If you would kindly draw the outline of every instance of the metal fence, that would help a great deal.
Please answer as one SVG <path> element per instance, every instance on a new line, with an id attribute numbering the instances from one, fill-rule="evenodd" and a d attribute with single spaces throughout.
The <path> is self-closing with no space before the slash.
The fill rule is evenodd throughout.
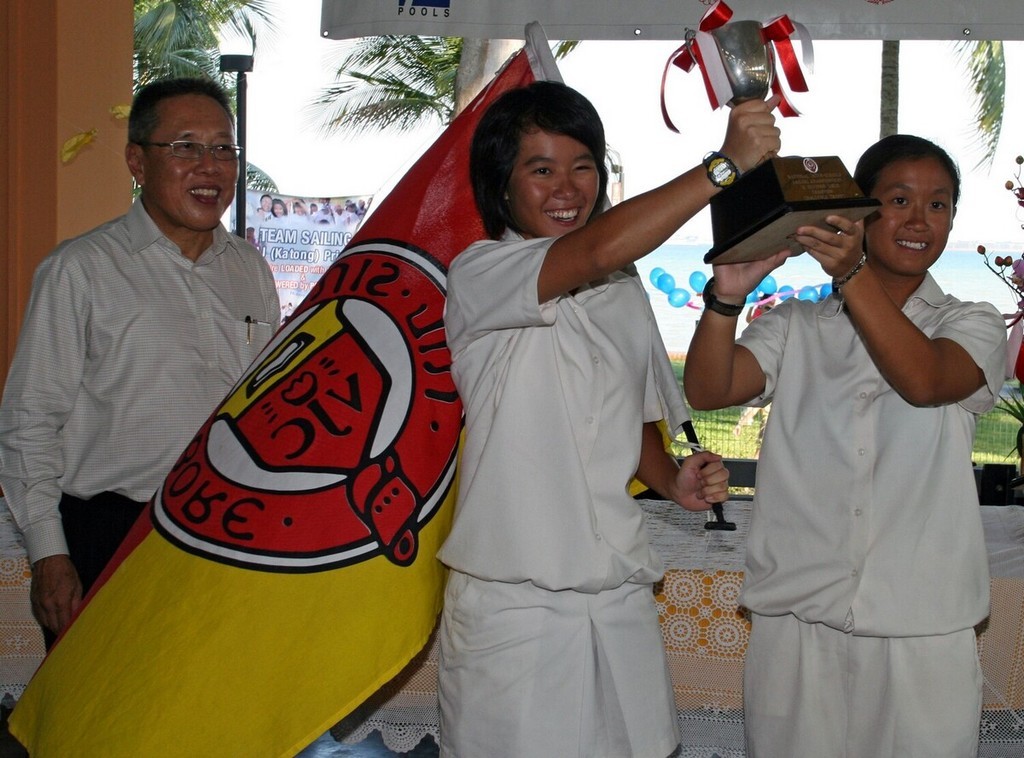
<path id="1" fill-rule="evenodd" d="M 703 447 L 729 458 L 758 458 L 764 423 L 770 414 L 770 409 L 760 409 L 733 407 L 715 411 L 697 412 L 691 410 L 694 427 Z M 979 418 L 972 462 L 978 466 L 988 463 L 1019 463 L 1015 450 L 1018 422 L 1002 411 L 994 410 Z"/>

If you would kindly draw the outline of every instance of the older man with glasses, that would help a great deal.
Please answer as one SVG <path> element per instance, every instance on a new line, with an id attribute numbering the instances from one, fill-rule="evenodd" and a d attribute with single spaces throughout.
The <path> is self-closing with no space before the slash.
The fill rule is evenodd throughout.
<path id="1" fill-rule="evenodd" d="M 233 200 L 239 166 L 232 113 L 225 92 L 211 80 L 173 79 L 153 83 L 136 94 L 130 116 L 125 161 L 141 193 L 127 214 L 62 244 L 39 265 L 0 409 L 0 483 L 17 525 L 24 535 L 32 570 L 31 605 L 50 643 L 68 624 L 81 601 L 193 435 L 264 346 L 280 320 L 280 306 L 270 268 L 255 247 L 225 230 L 220 221 Z"/>

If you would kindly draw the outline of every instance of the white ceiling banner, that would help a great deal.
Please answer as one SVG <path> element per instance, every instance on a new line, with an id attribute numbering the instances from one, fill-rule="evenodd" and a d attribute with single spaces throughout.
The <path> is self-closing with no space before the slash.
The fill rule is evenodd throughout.
<path id="1" fill-rule="evenodd" d="M 341 39 L 387 34 L 523 39 L 526 23 L 540 21 L 549 40 L 582 39 L 663 39 L 682 40 L 687 28 L 695 28 L 713 0 L 322 0 L 321 33 L 324 38 Z M 1024 3 L 1020 0 L 782 0 L 734 0 L 731 4 L 735 20 L 766 20 L 785 14 L 808 28 L 813 39 L 973 39 L 1024 40 Z"/>

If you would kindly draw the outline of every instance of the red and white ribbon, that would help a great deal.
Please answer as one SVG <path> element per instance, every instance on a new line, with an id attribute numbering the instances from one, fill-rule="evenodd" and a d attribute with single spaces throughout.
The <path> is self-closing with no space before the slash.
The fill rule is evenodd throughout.
<path id="1" fill-rule="evenodd" d="M 670 118 L 665 100 L 665 86 L 669 70 L 674 66 L 689 72 L 695 65 L 700 69 L 711 106 L 717 110 L 733 98 L 732 88 L 715 40 L 710 32 L 729 22 L 734 13 L 723 0 L 717 0 L 701 19 L 697 29 L 687 41 L 671 54 L 666 64 L 661 83 L 661 109 L 666 125 L 675 132 L 679 131 Z M 789 90 L 797 92 L 806 92 L 808 87 L 791 39 L 795 34 L 800 41 L 804 68 L 813 72 L 813 47 L 809 32 L 803 25 L 793 21 L 786 15 L 780 15 L 762 24 L 762 37 L 776 63 L 776 72 L 772 82 L 772 92 L 780 96 L 779 112 L 785 117 L 798 116 L 799 112 L 791 103 L 780 82 L 785 77 Z"/>

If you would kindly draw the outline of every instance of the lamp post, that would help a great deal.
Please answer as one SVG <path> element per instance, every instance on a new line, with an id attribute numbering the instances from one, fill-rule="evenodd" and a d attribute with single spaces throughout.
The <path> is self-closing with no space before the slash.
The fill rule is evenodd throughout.
<path id="1" fill-rule="evenodd" d="M 236 73 L 236 135 L 237 143 L 242 149 L 239 161 L 239 169 L 235 197 L 235 235 L 245 239 L 246 182 L 247 178 L 246 135 L 246 73 L 253 71 L 254 55 L 232 55 L 222 55 L 220 59 L 220 72 L 225 73 L 231 72 Z"/>

